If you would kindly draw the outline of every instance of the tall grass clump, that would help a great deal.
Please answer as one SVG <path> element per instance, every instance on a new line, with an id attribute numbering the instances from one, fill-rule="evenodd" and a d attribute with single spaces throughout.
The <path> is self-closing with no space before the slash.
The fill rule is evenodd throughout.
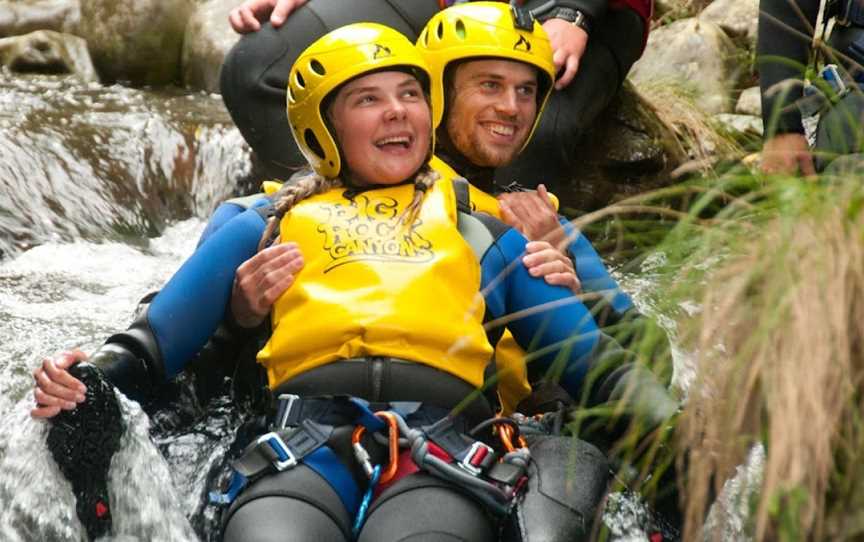
<path id="1" fill-rule="evenodd" d="M 761 490 L 752 504 L 752 534 L 755 540 L 839 540 L 864 535 L 864 479 L 864 396 L 864 213 L 864 188 L 858 177 L 824 179 L 818 182 L 777 178 L 762 180 L 745 172 L 678 186 L 660 193 L 646 195 L 628 211 L 655 214 L 644 220 L 660 228 L 665 214 L 665 238 L 653 252 L 664 256 L 656 272 L 655 307 L 676 320 L 679 346 L 695 354 L 697 369 L 676 433 L 686 517 L 685 540 L 698 540 L 702 533 L 708 506 L 753 447 L 761 443 L 766 451 Z M 626 201 L 617 212 L 628 212 Z"/>
<path id="2" fill-rule="evenodd" d="M 761 486 L 749 504 L 751 513 L 745 526 L 753 540 L 847 540 L 864 538 L 864 198 L 864 187 L 859 176 L 833 176 L 814 181 L 791 178 L 763 178 L 746 171 L 736 171 L 711 179 L 705 178 L 627 200 L 576 221 L 580 227 L 604 218 L 606 233 L 638 231 L 660 241 L 654 248 L 639 247 L 630 253 L 635 270 L 652 259 L 652 308 L 674 322 L 675 343 L 692 355 L 696 375 L 685 391 L 687 398 L 674 433 L 685 518 L 684 540 L 720 539 L 721 535 L 704 527 L 709 506 L 756 445 L 765 446 Z"/>

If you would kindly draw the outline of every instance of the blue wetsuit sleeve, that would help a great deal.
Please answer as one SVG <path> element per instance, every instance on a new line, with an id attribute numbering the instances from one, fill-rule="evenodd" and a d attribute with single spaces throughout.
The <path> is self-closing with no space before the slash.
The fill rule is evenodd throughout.
<path id="1" fill-rule="evenodd" d="M 617 313 L 621 314 L 634 307 L 632 300 L 629 295 L 625 293 L 611 275 L 598 254 L 588 239 L 580 232 L 576 231 L 572 224 L 563 217 L 558 217 L 561 223 L 569 237 L 575 240 L 568 246 L 568 252 L 574 263 L 577 276 L 584 292 L 600 293 Z"/>
<path id="2" fill-rule="evenodd" d="M 186 363 L 203 347 L 222 321 L 229 302 L 236 270 L 245 261 L 253 256 L 265 227 L 264 218 L 254 209 L 249 209 L 232 218 L 210 235 L 206 240 L 182 266 L 153 300 L 148 311 L 149 324 L 155 336 L 168 379 L 182 371 Z"/>
<path id="3" fill-rule="evenodd" d="M 560 374 L 559 383 L 574 397 L 579 397 L 600 333 L 588 308 L 566 288 L 548 285 L 543 279 L 530 276 L 522 261 L 526 239 L 513 229 L 509 229 L 490 247 L 481 260 L 482 282 L 488 313 L 494 319 L 516 316 L 506 322 L 518 344 L 529 353 L 528 360 L 543 372 L 552 369 L 553 374 Z"/>
<path id="4" fill-rule="evenodd" d="M 231 200 L 221 203 L 211 216 L 200 237 L 196 246 L 196 249 L 202 245 L 209 237 L 230 220 L 236 216 L 242 213 L 248 208 L 257 208 L 269 204 L 270 200 L 265 196 L 261 196 L 261 198 L 256 200 L 250 205 L 242 204 L 235 200 Z"/>

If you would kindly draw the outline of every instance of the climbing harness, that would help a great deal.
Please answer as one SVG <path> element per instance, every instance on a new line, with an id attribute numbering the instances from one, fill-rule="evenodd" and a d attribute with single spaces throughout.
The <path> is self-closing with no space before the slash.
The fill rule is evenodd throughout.
<path id="1" fill-rule="evenodd" d="M 405 418 L 415 420 L 424 407 L 419 402 L 387 402 L 388 409 L 373 411 L 365 400 L 345 396 L 322 398 L 304 398 L 284 393 L 280 396 L 273 429 L 252 442 L 232 465 L 233 472 L 226 492 L 211 492 L 210 499 L 212 504 L 229 505 L 247 485 L 264 475 L 291 469 L 302 463 L 319 473 L 334 487 L 348 510 L 355 518 L 353 528 L 356 534 L 362 526 L 372 500 L 377 493 L 407 475 L 420 470 L 456 485 L 475 496 L 492 513 L 499 516 L 508 514 L 527 482 L 527 471 L 531 457 L 517 424 L 509 418 L 498 417 L 483 421 L 465 434 L 457 428 L 457 418 L 448 415 L 433 423 L 412 427 Z M 353 425 L 351 443 L 354 459 L 370 481 L 362 495 L 352 482 L 349 469 L 327 445 L 335 427 Z M 375 465 L 363 441 L 383 444 L 388 452 L 387 463 Z M 486 443 L 472 436 L 490 427 L 501 440 L 502 455 Z M 326 469 L 316 468 L 316 463 L 327 465 Z M 353 492 L 346 490 L 349 485 L 355 488 Z"/>

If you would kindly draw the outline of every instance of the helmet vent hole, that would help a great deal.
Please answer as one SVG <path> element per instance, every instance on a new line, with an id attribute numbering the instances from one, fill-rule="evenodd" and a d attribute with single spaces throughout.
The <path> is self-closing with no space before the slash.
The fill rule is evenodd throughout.
<path id="1" fill-rule="evenodd" d="M 289 84 L 286 88 L 288 101 L 291 103 L 295 103 L 295 98 L 292 90 L 290 85 Z"/>
<path id="2" fill-rule="evenodd" d="M 428 45 L 429 39 L 428 34 L 425 29 L 421 35 L 421 40 L 424 45 L 428 47 Z"/>
<path id="3" fill-rule="evenodd" d="M 308 127 L 304 132 L 304 141 L 309 149 L 317 155 L 320 159 L 324 160 L 324 152 L 318 140 L 313 131 Z"/>
<path id="4" fill-rule="evenodd" d="M 444 30 L 444 25 L 440 20 L 436 28 L 436 34 L 439 40 L 443 38 Z"/>
<path id="5" fill-rule="evenodd" d="M 316 74 L 320 76 L 326 75 L 326 70 L 322 64 L 318 61 L 314 59 L 310 61 L 310 69 Z"/>
<path id="6" fill-rule="evenodd" d="M 305 81 L 302 75 L 299 71 L 295 71 L 295 80 L 297 84 L 300 88 L 305 88 Z"/>
<path id="7" fill-rule="evenodd" d="M 455 30 L 456 34 L 460 39 L 464 40 L 466 37 L 466 29 L 463 22 L 460 18 L 455 25 Z"/>

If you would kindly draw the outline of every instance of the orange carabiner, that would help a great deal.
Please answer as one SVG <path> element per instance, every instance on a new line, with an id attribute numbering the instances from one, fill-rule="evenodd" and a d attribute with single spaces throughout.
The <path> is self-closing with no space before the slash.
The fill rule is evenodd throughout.
<path id="1" fill-rule="evenodd" d="M 509 425 L 501 424 L 497 426 L 499 437 L 505 449 L 508 453 L 517 450 L 512 441 L 512 438 L 515 430 Z M 522 448 L 527 448 L 527 442 L 524 437 L 520 434 L 517 441 L 521 449 Z"/>
<path id="2" fill-rule="evenodd" d="M 389 462 L 386 468 L 380 477 L 379 483 L 387 483 L 395 476 L 398 466 L 399 447 L 398 445 L 399 431 L 397 422 L 394 413 L 387 411 L 380 411 L 375 413 L 376 416 L 382 419 L 387 423 L 388 429 Z M 362 436 L 365 432 L 366 428 L 362 425 L 355 428 L 352 434 L 352 445 L 358 445 Z"/>
<path id="3" fill-rule="evenodd" d="M 399 451 L 399 430 L 396 418 L 392 412 L 386 411 L 379 411 L 375 415 L 386 420 L 389 427 L 388 437 L 389 443 L 389 463 L 386 469 L 381 475 L 379 483 L 388 483 L 395 475 L 398 467 Z"/>

